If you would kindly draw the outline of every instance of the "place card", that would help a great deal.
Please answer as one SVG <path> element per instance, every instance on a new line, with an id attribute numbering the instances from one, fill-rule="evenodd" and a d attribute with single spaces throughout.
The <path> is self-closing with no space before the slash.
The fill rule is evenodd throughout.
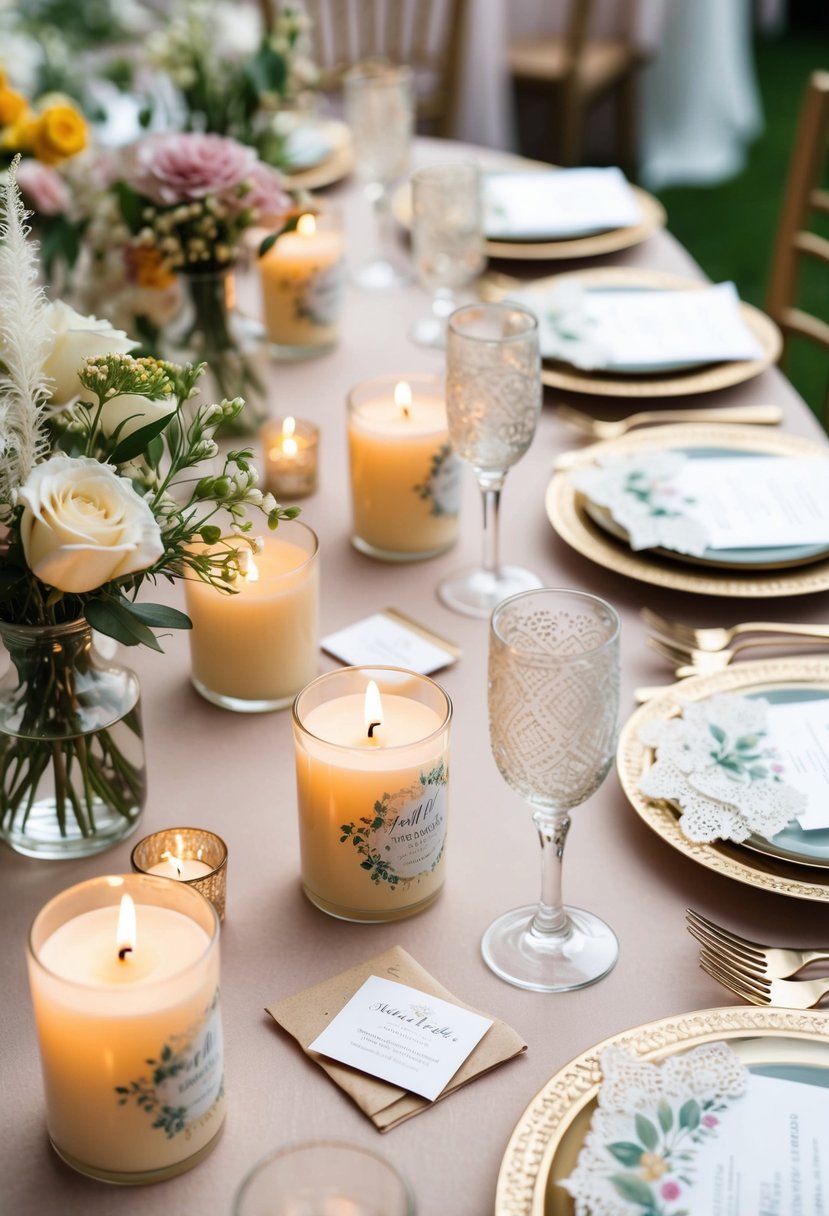
<path id="1" fill-rule="evenodd" d="M 392 608 L 387 608 L 331 634 L 322 640 L 321 645 L 325 651 L 349 666 L 393 665 L 427 675 L 453 664 L 460 657 L 461 649 Z"/>
<path id="2" fill-rule="evenodd" d="M 371 975 L 308 1048 L 432 1100 L 436 1099 L 492 1025 L 492 1020 L 404 984 Z"/>
<path id="3" fill-rule="evenodd" d="M 619 168 L 598 168 L 559 169 L 554 171 L 488 173 L 484 179 L 484 226 L 487 237 L 506 239 L 554 239 L 578 236 L 638 224 L 642 217 L 639 201 Z"/>
<path id="4" fill-rule="evenodd" d="M 829 788 L 829 697 L 820 699 L 780 704 L 769 704 L 767 718 L 769 741 L 776 750 L 788 784 L 807 796 L 806 808 L 795 817 L 803 830 L 817 830 L 829 828 L 829 800 L 826 795 Z"/>

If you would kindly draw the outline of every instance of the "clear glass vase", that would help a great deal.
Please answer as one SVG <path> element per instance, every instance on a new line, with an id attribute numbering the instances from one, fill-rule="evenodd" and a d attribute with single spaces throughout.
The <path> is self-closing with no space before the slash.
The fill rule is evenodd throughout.
<path id="1" fill-rule="evenodd" d="M 182 301 L 180 312 L 165 328 L 162 339 L 162 350 L 165 357 L 175 362 L 207 362 L 207 371 L 201 382 L 201 396 L 217 400 L 241 397 L 245 398 L 245 408 L 237 418 L 223 427 L 224 434 L 255 435 L 264 419 L 265 388 L 261 363 L 266 357 L 263 326 L 255 319 L 236 311 L 234 268 L 229 266 L 221 269 L 181 271 Z"/>
<path id="2" fill-rule="evenodd" d="M 143 811 L 146 789 L 138 678 L 127 668 L 101 660 L 94 652 L 92 629 L 84 619 L 60 625 L 30 626 L 0 623 L 0 635 L 10 658 L 10 666 L 0 682 L 0 839 L 21 854 L 46 859 L 71 859 L 94 854 L 114 845 L 134 830 Z"/>

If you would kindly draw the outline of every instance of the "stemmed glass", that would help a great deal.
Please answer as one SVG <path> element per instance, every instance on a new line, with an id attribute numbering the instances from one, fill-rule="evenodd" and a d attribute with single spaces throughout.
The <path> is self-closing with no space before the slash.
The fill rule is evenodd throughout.
<path id="1" fill-rule="evenodd" d="M 418 320 L 410 335 L 420 346 L 445 347 L 447 318 L 457 308 L 455 292 L 472 282 L 482 272 L 484 261 L 480 175 L 477 166 L 471 163 L 450 163 L 424 167 L 411 175 L 412 205 L 412 244 L 416 272 L 421 285 L 432 292 L 432 315 Z"/>
<path id="2" fill-rule="evenodd" d="M 497 765 L 506 782 L 531 804 L 542 847 L 542 887 L 540 903 L 508 911 L 492 923 L 481 940 L 484 959 L 498 976 L 519 987 L 539 991 L 564 991 L 583 987 L 601 978 L 616 964 L 619 946 L 612 930 L 594 914 L 561 904 L 561 872 L 564 844 L 570 824 L 569 811 L 596 792 L 610 769 L 615 750 L 619 694 L 619 620 L 614 608 L 596 596 L 571 590 L 542 589 L 514 596 L 499 604 L 491 617 L 488 692 L 491 748 Z"/>
<path id="3" fill-rule="evenodd" d="M 359 286 L 371 290 L 383 290 L 401 285 L 412 277 L 408 266 L 395 256 L 392 240 L 389 189 L 393 182 L 405 175 L 408 169 L 414 122 L 415 97 L 412 68 L 405 65 L 393 65 L 381 60 L 368 60 L 349 69 L 344 76 L 344 98 L 346 119 L 351 129 L 356 161 L 356 171 L 374 208 L 378 248 L 375 256 L 352 272 L 353 281 Z"/>
<path id="4" fill-rule="evenodd" d="M 453 313 L 448 322 L 446 400 L 449 436 L 456 454 L 473 466 L 483 498 L 484 530 L 483 565 L 458 573 L 439 584 L 438 595 L 449 608 L 469 615 L 488 617 L 497 603 L 514 593 L 542 586 L 535 574 L 518 567 L 500 565 L 498 542 L 498 516 L 501 491 L 508 469 L 524 455 L 534 435 L 542 399 L 537 319 L 531 312 L 507 302 L 464 306 Z"/>

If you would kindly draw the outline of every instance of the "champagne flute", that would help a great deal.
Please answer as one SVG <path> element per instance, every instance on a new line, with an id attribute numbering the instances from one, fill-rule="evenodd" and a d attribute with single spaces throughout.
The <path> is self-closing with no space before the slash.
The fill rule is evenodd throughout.
<path id="1" fill-rule="evenodd" d="M 455 292 L 472 282 L 480 274 L 484 264 L 484 238 L 482 222 L 480 175 L 477 166 L 471 163 L 449 163 L 429 166 L 414 172 L 411 177 L 412 203 L 412 243 L 416 272 L 421 285 L 432 292 L 432 315 L 418 320 L 411 332 L 412 339 L 422 346 L 445 347 L 447 318 L 457 308 Z"/>
<path id="2" fill-rule="evenodd" d="M 412 68 L 405 65 L 393 65 L 382 60 L 367 60 L 349 69 L 343 77 L 345 112 L 354 144 L 357 174 L 363 180 L 366 195 L 373 204 L 378 248 L 370 259 L 351 273 L 356 285 L 369 290 L 383 290 L 403 285 L 412 277 L 409 268 L 396 254 L 391 229 L 389 187 L 407 172 L 414 126 L 415 94 Z"/>
<path id="3" fill-rule="evenodd" d="M 456 454 L 473 466 L 482 495 L 484 519 L 483 564 L 445 579 L 438 587 L 438 595 L 448 607 L 468 615 L 487 617 L 502 598 L 542 585 L 535 574 L 515 566 L 502 566 L 499 559 L 498 518 L 501 491 L 508 469 L 526 453 L 534 435 L 542 399 L 537 319 L 529 311 L 509 302 L 464 306 L 453 313 L 448 322 L 446 403 L 449 435 Z"/>
<path id="4" fill-rule="evenodd" d="M 612 930 L 594 914 L 561 904 L 561 872 L 564 844 L 570 824 L 569 812 L 597 790 L 608 773 L 615 751 L 619 695 L 619 619 L 613 607 L 594 595 L 570 590 L 543 589 L 516 595 L 499 604 L 492 616 L 490 631 L 488 697 L 491 748 L 498 768 L 507 783 L 531 804 L 542 848 L 542 887 L 540 903 L 511 910 L 494 921 L 483 936 L 482 951 L 486 963 L 500 977 L 517 986 L 536 991 L 567 991 L 593 983 L 612 969 L 618 957 L 618 942 Z"/>

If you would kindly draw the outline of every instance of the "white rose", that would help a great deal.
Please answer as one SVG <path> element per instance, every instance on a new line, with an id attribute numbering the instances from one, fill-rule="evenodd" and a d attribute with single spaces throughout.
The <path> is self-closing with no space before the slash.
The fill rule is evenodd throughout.
<path id="1" fill-rule="evenodd" d="M 86 358 L 117 353 L 127 353 L 140 344 L 130 339 L 124 331 L 114 329 L 108 321 L 82 315 L 63 301 L 56 301 L 47 306 L 47 321 L 56 336 L 44 366 L 44 373 L 53 383 L 51 401 L 54 406 L 61 407 L 70 404 L 83 390 L 77 373 Z"/>
<path id="2" fill-rule="evenodd" d="M 176 409 L 176 397 L 168 396 L 160 398 L 149 398 L 136 394 L 124 394 L 112 398 L 104 403 L 101 418 L 101 428 L 107 436 L 111 436 L 121 422 L 123 426 L 118 435 L 119 442 L 145 425 L 174 413 Z"/>
<path id="3" fill-rule="evenodd" d="M 24 508 L 21 520 L 21 538 L 27 563 L 37 577 L 50 586 L 75 594 L 96 590 L 108 581 L 150 567 L 165 551 L 159 527 L 147 503 L 137 495 L 128 479 L 119 477 L 112 467 L 86 457 L 56 456 L 34 468 L 18 495 Z"/>

